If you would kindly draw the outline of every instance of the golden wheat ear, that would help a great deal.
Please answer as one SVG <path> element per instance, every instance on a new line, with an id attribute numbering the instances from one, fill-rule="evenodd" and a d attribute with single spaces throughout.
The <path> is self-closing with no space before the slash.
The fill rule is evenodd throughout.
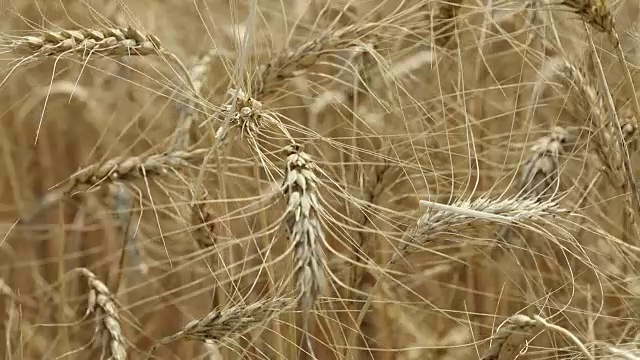
<path id="1" fill-rule="evenodd" d="M 317 184 L 318 180 L 314 172 L 315 166 L 309 155 L 304 152 L 301 145 L 294 144 L 285 148 L 286 162 L 283 190 L 287 197 L 287 204 L 285 212 L 285 220 L 288 233 L 294 247 L 295 270 L 300 303 L 305 310 L 311 310 L 321 290 L 326 259 L 322 247 L 325 240 L 324 235 L 318 215 L 321 208 L 318 196 Z"/>
<path id="2" fill-rule="evenodd" d="M 42 57 L 72 55 L 88 56 L 93 53 L 105 56 L 129 56 L 133 55 L 144 56 L 158 53 L 164 49 L 158 38 L 152 34 L 146 34 L 130 27 L 126 28 L 89 29 L 52 31 L 42 31 L 39 35 L 14 38 L 8 46 L 10 50 L 19 55 Z"/>
<path id="3" fill-rule="evenodd" d="M 296 298 L 266 298 L 247 305 L 239 305 L 220 310 L 215 310 L 200 318 L 193 320 L 176 333 L 162 339 L 153 345 L 148 354 L 147 359 L 151 357 L 154 351 L 160 347 L 180 339 L 189 339 L 203 342 L 208 341 L 212 341 L 216 343 L 221 343 L 244 335 L 259 325 L 267 321 L 293 309 L 296 303 Z"/>
<path id="4" fill-rule="evenodd" d="M 85 316 L 93 313 L 96 317 L 96 333 L 99 339 L 107 339 L 107 341 L 101 340 L 103 347 L 102 351 L 103 355 L 109 352 L 112 359 L 117 360 L 126 360 L 127 356 L 125 339 L 122 333 L 120 325 L 120 320 L 113 296 L 106 285 L 101 281 L 97 277 L 94 273 L 85 268 L 78 268 L 74 270 L 81 273 L 87 280 L 89 288 L 89 297 L 88 304 Z"/>

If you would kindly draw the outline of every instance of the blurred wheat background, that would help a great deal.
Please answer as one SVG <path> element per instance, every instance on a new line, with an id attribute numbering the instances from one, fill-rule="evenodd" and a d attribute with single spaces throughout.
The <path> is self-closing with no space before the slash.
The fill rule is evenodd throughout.
<path id="1" fill-rule="evenodd" d="M 0 2 L 0 343 L 3 359 L 396 359 L 640 359 L 639 194 L 636 187 L 639 105 L 635 89 L 640 79 L 640 2 L 633 0 L 5 0 Z"/>

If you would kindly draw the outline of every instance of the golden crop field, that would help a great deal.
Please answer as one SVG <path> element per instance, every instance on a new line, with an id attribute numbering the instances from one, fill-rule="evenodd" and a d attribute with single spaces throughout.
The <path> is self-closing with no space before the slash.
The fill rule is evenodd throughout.
<path id="1" fill-rule="evenodd" d="M 403 360 L 640 359 L 640 224 L 639 159 L 640 2 L 633 0 L 1 0 L 0 5 L 0 345 L 2 359 Z"/>

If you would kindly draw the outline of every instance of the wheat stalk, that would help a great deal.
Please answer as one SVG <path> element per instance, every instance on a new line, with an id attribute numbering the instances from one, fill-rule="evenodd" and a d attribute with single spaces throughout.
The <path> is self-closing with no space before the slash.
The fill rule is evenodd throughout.
<path id="1" fill-rule="evenodd" d="M 295 307 L 296 300 L 291 298 L 274 298 L 272 299 L 263 299 L 253 304 L 235 306 L 222 310 L 216 310 L 212 311 L 203 317 L 194 320 L 189 323 L 179 331 L 174 334 L 164 338 L 154 344 L 148 353 L 147 359 L 151 357 L 152 353 L 158 348 L 172 342 L 183 338 L 191 340 L 204 341 L 213 341 L 218 343 L 242 336 L 253 329 L 256 326 L 272 318 L 291 310 Z"/>
<path id="2" fill-rule="evenodd" d="M 295 272 L 299 294 L 299 301 L 304 309 L 308 310 L 312 308 L 316 298 L 320 292 L 324 269 L 326 262 L 322 248 L 324 241 L 324 234 L 317 214 L 321 211 L 317 186 L 318 180 L 314 173 L 315 165 L 309 156 L 303 150 L 302 145 L 295 145 L 286 146 L 285 150 L 287 157 L 282 191 L 287 197 L 287 204 L 285 212 L 285 219 L 289 237 L 294 248 Z"/>
<path id="3" fill-rule="evenodd" d="M 108 347 L 111 353 L 111 358 L 115 360 L 125 360 L 127 357 L 125 339 L 121 331 L 119 317 L 113 297 L 106 285 L 102 282 L 89 270 L 85 268 L 78 268 L 74 270 L 79 272 L 87 278 L 88 285 L 90 289 L 87 309 L 85 317 L 92 313 L 96 313 L 96 333 L 103 339 L 102 358 L 106 352 Z"/>

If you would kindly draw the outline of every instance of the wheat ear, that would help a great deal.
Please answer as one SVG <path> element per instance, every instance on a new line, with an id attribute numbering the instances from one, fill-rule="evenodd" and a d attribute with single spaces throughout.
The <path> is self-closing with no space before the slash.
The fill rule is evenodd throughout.
<path id="1" fill-rule="evenodd" d="M 454 204 L 450 205 L 421 200 L 420 205 L 431 210 L 425 213 L 412 228 L 404 233 L 400 252 L 394 253 L 394 262 L 398 256 L 405 255 L 410 245 L 421 245 L 444 231 L 452 231 L 457 227 L 468 225 L 474 221 L 482 221 L 501 224 L 512 224 L 517 222 L 555 216 L 568 212 L 558 207 L 557 203 L 550 201 L 538 201 L 527 198 L 516 197 L 503 200 L 495 200 L 484 198 L 479 198 L 473 201 L 460 201 Z"/>
<path id="2" fill-rule="evenodd" d="M 561 154 L 565 153 L 573 142 L 573 139 L 566 129 L 559 127 L 554 127 L 549 135 L 539 138 L 531 147 L 529 157 L 525 160 L 519 186 L 520 191 L 524 193 L 523 195 L 537 199 L 543 198 L 547 200 L 551 199 L 559 187 L 559 163 L 558 159 Z"/>
<path id="3" fill-rule="evenodd" d="M 626 211 L 633 215 L 633 204 L 639 205 L 638 194 L 634 191 L 635 183 L 627 160 L 625 143 L 623 138 L 619 143 L 616 139 L 621 130 L 610 121 L 609 114 L 605 108 L 601 98 L 589 79 L 583 75 L 581 70 L 567 61 L 561 61 L 556 64 L 556 72 L 562 75 L 573 82 L 577 88 L 583 106 L 589 110 L 596 128 L 594 132 L 595 138 L 595 151 L 603 164 L 605 174 L 610 182 L 615 188 L 622 189 L 623 193 L 628 194 Z"/>
<path id="4" fill-rule="evenodd" d="M 53 31 L 47 30 L 40 31 L 37 36 L 6 37 L 10 40 L 8 44 L 0 45 L 0 49 L 5 48 L 16 54 L 25 56 L 20 63 L 37 58 L 48 57 L 60 57 L 74 55 L 79 55 L 86 59 L 93 54 L 97 54 L 108 57 L 131 56 L 145 56 L 157 54 L 167 57 L 171 61 L 175 63 L 184 76 L 194 96 L 198 94 L 189 72 L 179 58 L 173 53 L 167 50 L 156 36 L 149 33 L 145 33 L 131 27 L 123 28 L 86 29 Z"/>
<path id="5" fill-rule="evenodd" d="M 626 79 L 632 91 L 633 105 L 634 111 L 636 118 L 640 118 L 640 103 L 636 95 L 636 91 L 631 73 L 620 44 L 620 39 L 615 27 L 615 22 L 607 0 L 563 0 L 561 4 L 571 9 L 580 16 L 584 23 L 589 25 L 598 31 L 606 33 L 609 37 L 611 43 L 616 51 L 617 57 Z"/>
<path id="6" fill-rule="evenodd" d="M 189 151 L 179 151 L 163 154 L 145 156 L 123 157 L 117 157 L 104 162 L 91 165 L 77 172 L 61 187 L 46 194 L 36 205 L 35 209 L 23 221 L 27 221 L 30 217 L 83 187 L 90 188 L 103 185 L 117 181 L 129 181 L 150 176 L 166 174 L 170 168 L 178 168 L 187 166 L 189 162 L 200 157 L 210 149 L 196 149 Z"/>
<path id="7" fill-rule="evenodd" d="M 324 278 L 325 259 L 322 247 L 324 241 L 324 234 L 318 216 L 321 209 L 317 188 L 318 180 L 314 172 L 315 166 L 309 155 L 304 152 L 301 145 L 292 145 L 285 148 L 286 157 L 286 166 L 282 191 L 287 197 L 287 204 L 285 212 L 285 219 L 289 237 L 294 247 L 295 273 L 299 295 L 300 303 L 305 310 L 311 309 L 321 289 L 321 285 Z"/>
<path id="8" fill-rule="evenodd" d="M 253 97 L 260 99 L 278 90 L 283 83 L 290 79 L 298 76 L 318 62 L 323 53 L 356 46 L 362 42 L 357 40 L 380 25 L 371 23 L 351 25 L 334 31 L 329 31 L 318 38 L 307 41 L 296 47 L 282 52 L 268 63 L 261 66 L 256 76 L 252 90 Z"/>
<path id="9" fill-rule="evenodd" d="M 527 344 L 528 340 L 544 329 L 560 333 L 570 339 L 580 350 L 587 360 L 595 360 L 581 341 L 573 334 L 569 331 L 561 327 L 551 323 L 537 315 L 530 317 L 521 314 L 517 314 L 509 318 L 492 337 L 493 341 L 491 347 L 481 359 L 484 360 L 515 360 Z"/>
<path id="10" fill-rule="evenodd" d="M 87 316 L 92 313 L 96 313 L 96 332 L 102 339 L 102 345 L 103 359 L 108 347 L 111 353 L 111 358 L 115 360 L 126 360 L 127 354 L 125 344 L 125 339 L 121 331 L 119 317 L 113 297 L 107 286 L 96 277 L 96 275 L 86 268 L 78 268 L 74 270 L 79 272 L 87 278 L 89 289 L 89 297 L 87 310 L 85 316 Z"/>
<path id="11" fill-rule="evenodd" d="M 60 56 L 74 54 L 80 54 L 86 56 L 92 53 L 108 56 L 115 56 L 138 55 L 142 56 L 154 54 L 162 50 L 162 46 L 158 38 L 151 34 L 146 34 L 130 27 L 128 28 L 107 28 L 102 30 L 90 29 L 51 31 L 43 31 L 37 36 L 25 36 L 14 39 L 8 46 L 10 50 L 18 54 L 33 56 Z"/>
<path id="12" fill-rule="evenodd" d="M 179 331 L 174 334 L 164 338 L 154 344 L 148 353 L 147 359 L 149 359 L 154 351 L 158 348 L 172 342 L 183 338 L 200 341 L 212 341 L 219 343 L 242 336 L 253 329 L 257 325 L 295 308 L 296 300 L 292 298 L 274 298 L 272 299 L 264 299 L 248 305 L 235 306 L 222 310 L 216 310 L 212 311 L 203 317 L 192 321 Z"/>

